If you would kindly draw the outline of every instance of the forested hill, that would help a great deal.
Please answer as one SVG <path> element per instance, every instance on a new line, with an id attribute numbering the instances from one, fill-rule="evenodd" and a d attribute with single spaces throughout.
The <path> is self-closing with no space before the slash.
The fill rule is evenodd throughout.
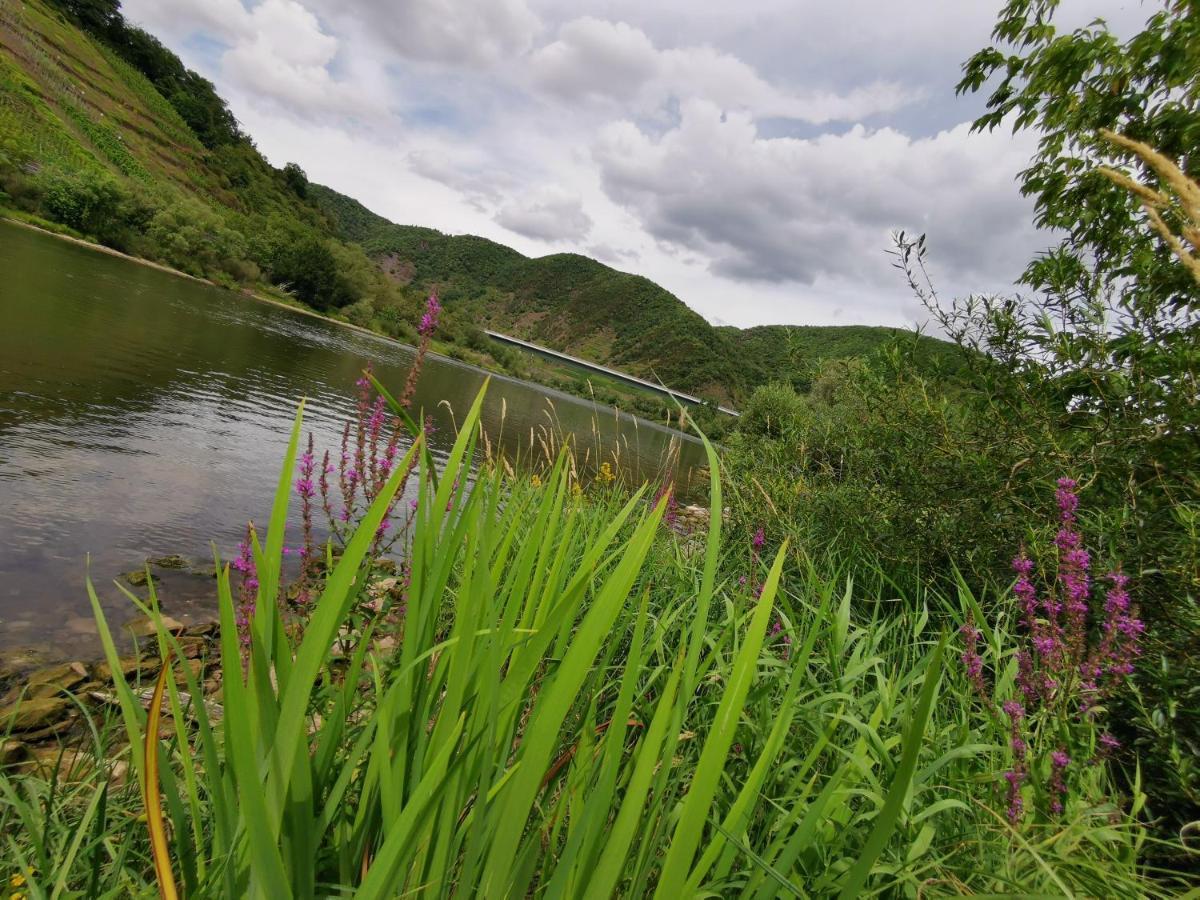
<path id="1" fill-rule="evenodd" d="M 649 378 L 658 378 L 670 385 L 728 399 L 748 386 L 739 369 L 731 342 L 670 292 L 646 278 L 618 271 L 579 254 L 557 254 L 531 259 L 510 248 L 481 237 L 445 235 L 433 229 L 397 225 L 375 215 L 350 198 L 314 185 L 313 194 L 347 240 L 356 241 L 402 283 L 437 289 L 449 308 L 467 306 L 479 324 Z"/>
<path id="2" fill-rule="evenodd" d="M 408 340 L 425 292 L 436 287 L 449 310 L 439 337 L 476 362 L 492 351 L 478 329 L 492 328 L 715 399 L 736 401 L 767 380 L 788 380 L 801 386 L 812 360 L 870 354 L 895 335 L 893 329 L 800 327 L 741 330 L 715 327 L 650 279 L 618 271 L 579 254 L 558 254 L 532 259 L 491 240 L 390 222 L 349 197 L 309 182 L 293 163 L 277 170 L 262 157 L 210 83 L 187 68 L 153 36 L 123 20 L 117 0 L 27 0 L 0 4 L 0 207 L 65 227 L 74 233 L 233 287 L 282 292 L 315 309 Z M 930 360 L 945 345 L 924 338 Z"/>

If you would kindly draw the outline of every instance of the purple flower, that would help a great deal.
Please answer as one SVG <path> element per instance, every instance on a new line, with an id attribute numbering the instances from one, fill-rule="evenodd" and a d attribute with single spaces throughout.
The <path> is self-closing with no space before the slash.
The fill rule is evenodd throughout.
<path id="1" fill-rule="evenodd" d="M 1066 795 L 1067 789 L 1064 778 L 1064 774 L 1071 761 L 1065 750 L 1059 748 L 1051 753 L 1051 763 L 1052 767 L 1050 784 L 1051 810 L 1056 815 L 1061 814 L 1064 808 L 1063 799 Z"/>
<path id="2" fill-rule="evenodd" d="M 983 666 L 983 660 L 978 651 L 978 645 L 980 633 L 976 626 L 972 616 L 962 627 L 960 631 L 964 639 L 965 649 L 961 657 L 962 664 L 973 687 L 980 696 L 986 696 L 986 686 L 982 678 Z"/>
<path id="3" fill-rule="evenodd" d="M 428 337 L 435 331 L 438 325 L 439 316 L 442 309 L 441 305 L 436 293 L 431 293 L 427 301 L 425 311 L 420 321 L 418 329 L 418 334 L 422 337 Z"/>
<path id="4" fill-rule="evenodd" d="M 1010 770 L 1005 773 L 1004 777 L 1008 783 L 1008 807 L 1007 814 L 1010 821 L 1014 824 L 1020 820 L 1023 814 L 1023 801 L 1021 795 L 1021 785 L 1026 777 L 1023 770 Z"/>
<path id="5" fill-rule="evenodd" d="M 752 547 L 756 552 L 762 549 L 765 543 L 765 536 L 763 527 L 759 527 L 755 532 L 752 538 Z"/>

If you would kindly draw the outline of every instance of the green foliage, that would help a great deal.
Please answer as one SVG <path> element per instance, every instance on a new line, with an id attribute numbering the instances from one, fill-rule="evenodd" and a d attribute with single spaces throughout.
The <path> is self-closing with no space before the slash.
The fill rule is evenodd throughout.
<path id="1" fill-rule="evenodd" d="M 608 489 L 572 492 L 569 460 L 561 457 L 536 480 L 506 477 L 493 467 L 468 480 L 480 405 L 477 399 L 436 482 L 419 439 L 408 455 L 420 464 L 403 629 L 395 629 L 396 609 L 365 604 L 375 578 L 368 549 L 409 465 L 400 461 L 299 624 L 287 619 L 275 599 L 300 427 L 297 417 L 264 545 L 254 547 L 260 585 L 245 659 L 239 642 L 228 567 L 219 569 L 223 717 L 197 702 L 202 689 L 189 665 L 170 669 L 171 728 L 160 744 L 161 790 L 173 840 L 171 865 L 187 896 L 628 896 L 908 896 L 942 883 L 968 894 L 1168 896 L 1184 888 L 1181 878 L 1150 879 L 1137 866 L 1145 831 L 1124 808 L 1106 765 L 1082 767 L 1062 819 L 1008 826 L 1002 816 L 1005 724 L 977 712 L 968 679 L 944 644 L 970 608 L 1012 608 L 1001 599 L 922 592 L 897 605 L 861 586 L 879 578 L 859 559 L 859 580 L 801 564 L 786 548 L 747 560 L 747 534 L 723 529 L 717 459 L 710 447 L 710 531 L 700 551 L 660 523 L 664 508 Z M 36 773 L 0 772 L 0 877 L 29 879 L 32 896 L 67 890 L 102 895 L 144 892 L 153 882 L 135 776 L 110 791 L 103 766 L 69 774 L 63 790 Z M 97 731 L 97 752 L 119 753 L 138 777 L 146 717 L 135 691 L 117 675 L 122 741 L 113 722 Z M 97 622 L 114 670 L 118 656 L 95 594 Z M 160 628 L 159 651 L 182 658 L 176 639 Z M 992 636 L 1004 647 L 1012 618 L 999 615 Z"/>
<path id="2" fill-rule="evenodd" d="M 157 211 L 146 228 L 145 235 L 161 260 L 176 268 L 197 276 L 210 276 L 223 272 L 234 276 L 250 273 L 242 264 L 247 252 L 243 236 L 227 226 L 221 218 L 205 205 L 192 198 L 181 198 Z"/>
<path id="3" fill-rule="evenodd" d="M 317 237 L 308 237 L 296 242 L 289 242 L 275 248 L 267 262 L 268 272 L 272 280 L 318 310 L 342 307 L 353 301 L 353 292 L 347 281 L 339 272 L 336 259 L 329 243 Z"/>
<path id="4" fill-rule="evenodd" d="M 289 162 L 284 167 L 282 171 L 285 183 L 296 195 L 302 199 L 306 198 L 309 184 L 306 173 L 298 164 Z"/>
<path id="5" fill-rule="evenodd" d="M 1148 225 L 1140 200 L 1096 170 L 1103 163 L 1154 185 L 1157 176 L 1131 151 L 1102 139 L 1100 129 L 1115 130 L 1176 160 L 1191 179 L 1200 174 L 1194 148 L 1200 138 L 1200 15 L 1194 3 L 1159 3 L 1141 31 L 1122 43 L 1099 21 L 1071 33 L 1059 33 L 1052 21 L 1058 2 L 1021 0 L 1004 5 L 993 33 L 994 44 L 967 62 L 959 91 L 981 91 L 994 76 L 987 112 L 975 127 L 1037 128 L 1040 152 L 1022 175 L 1023 190 L 1035 198 L 1038 223 L 1061 230 L 1059 245 L 1030 263 L 1023 280 L 1039 292 L 1030 299 L 986 298 L 939 307 L 931 289 L 924 293 L 948 333 L 964 345 L 984 349 L 995 364 L 979 367 L 974 377 L 996 405 L 999 418 L 1053 434 L 1062 454 L 1093 482 L 1094 504 L 1104 509 L 1111 542 L 1130 548 L 1126 563 L 1137 574 L 1145 616 L 1159 626 L 1162 683 L 1143 682 L 1152 725 L 1141 734 L 1149 776 L 1173 786 L 1156 792 L 1164 801 L 1157 811 L 1175 823 L 1200 814 L 1200 785 L 1194 767 L 1178 767 L 1178 745 L 1200 746 L 1200 714 L 1194 694 L 1181 686 L 1200 649 L 1200 580 L 1194 519 L 1200 504 L 1200 480 L 1196 475 L 1196 439 L 1200 424 L 1200 286 Z M 917 266 L 923 248 L 911 242 L 901 248 Z M 1190 708 L 1184 717 L 1175 713 L 1182 694 Z M 1179 731 L 1161 744 L 1165 729 Z"/>
<path id="6" fill-rule="evenodd" d="M 772 382 L 756 388 L 742 408 L 738 424 L 738 429 L 747 434 L 777 437 L 793 431 L 799 423 L 803 409 L 803 402 L 790 385 L 778 382 Z"/>
<path id="7" fill-rule="evenodd" d="M 116 217 L 126 193 L 118 182 L 110 176 L 85 170 L 73 175 L 53 175 L 40 180 L 41 202 L 48 214 L 56 220 L 84 234 L 100 235 Z"/>

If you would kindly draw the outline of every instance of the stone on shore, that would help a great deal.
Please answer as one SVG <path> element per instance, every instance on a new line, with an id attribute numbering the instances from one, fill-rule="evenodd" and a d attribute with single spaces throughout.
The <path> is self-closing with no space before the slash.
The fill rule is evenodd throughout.
<path id="1" fill-rule="evenodd" d="M 0 708 L 0 729 L 10 729 L 15 733 L 41 731 L 61 720 L 72 707 L 72 703 L 68 698 L 59 696 L 27 698 Z"/>
<path id="2" fill-rule="evenodd" d="M 124 627 L 136 637 L 151 637 L 157 634 L 157 627 L 154 620 L 146 616 L 142 616 L 125 623 Z M 185 629 L 185 625 L 168 616 L 161 616 L 161 621 L 164 629 L 173 634 L 181 634 Z"/>
<path id="3" fill-rule="evenodd" d="M 51 697 L 69 691 L 88 679 L 88 670 L 82 662 L 70 662 L 35 671 L 26 679 L 27 696 L 34 698 Z"/>

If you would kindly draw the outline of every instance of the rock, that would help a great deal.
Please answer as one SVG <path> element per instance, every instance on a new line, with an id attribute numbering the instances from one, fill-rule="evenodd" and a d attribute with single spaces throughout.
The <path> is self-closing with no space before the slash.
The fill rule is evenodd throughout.
<path id="1" fill-rule="evenodd" d="M 149 576 L 145 569 L 137 569 L 123 573 L 121 577 L 125 579 L 130 584 L 134 586 L 142 586 L 146 585 L 151 576 Z"/>
<path id="2" fill-rule="evenodd" d="M 41 649 L 25 647 L 6 650 L 0 662 L 0 681 L 6 681 L 18 678 L 25 673 L 35 668 L 43 662 L 46 653 Z"/>
<path id="3" fill-rule="evenodd" d="M 147 562 L 151 565 L 159 568 L 177 570 L 181 570 L 190 568 L 190 562 L 184 557 L 178 554 L 170 554 L 164 556 L 148 559 Z"/>
<path id="4" fill-rule="evenodd" d="M 42 730 L 62 719 L 72 706 L 71 701 L 64 697 L 53 696 L 49 697 L 27 698 L 0 709 L 0 729 L 9 729 L 13 732 L 26 732 Z"/>
<path id="5" fill-rule="evenodd" d="M 125 623 L 124 627 L 133 633 L 134 637 L 151 637 L 157 634 L 157 628 L 154 620 L 148 617 L 141 616 Z M 165 630 L 173 634 L 181 634 L 185 629 L 185 625 L 168 616 L 161 616 L 161 621 Z"/>
<path id="6" fill-rule="evenodd" d="M 76 634 L 85 635 L 93 635 L 98 634 L 98 628 L 94 619 L 89 617 L 72 617 L 64 622 L 64 627 L 69 631 Z"/>
<path id="7" fill-rule="evenodd" d="M 203 677 L 205 665 L 204 660 L 192 658 L 185 660 L 194 678 L 199 679 Z"/>
<path id="8" fill-rule="evenodd" d="M 156 657 L 148 657 L 144 659 L 137 657 L 123 657 L 118 660 L 121 673 L 128 679 L 140 672 L 143 677 L 147 677 L 156 674 L 162 665 Z M 101 681 L 111 683 L 113 679 L 113 668 L 106 662 L 102 662 L 95 667 L 95 676 Z"/>
<path id="9" fill-rule="evenodd" d="M 27 732 L 21 735 L 22 739 L 30 745 L 61 735 L 74 727 L 79 718 L 77 712 L 71 711 L 65 718 L 36 731 Z"/>
<path id="10" fill-rule="evenodd" d="M 94 753 L 84 750 L 73 750 L 54 745 L 32 749 L 31 758 L 25 765 L 26 770 L 35 772 L 47 779 L 54 777 L 61 782 L 80 782 L 95 768 L 96 760 Z"/>
<path id="11" fill-rule="evenodd" d="M 388 656 L 395 652 L 398 644 L 397 639 L 391 635 L 386 635 L 375 640 L 375 650 L 382 656 Z"/>
<path id="12" fill-rule="evenodd" d="M 181 636 L 178 640 L 180 650 L 185 658 L 191 660 L 195 660 L 199 657 L 206 655 L 210 642 L 205 637 L 193 636 Z"/>
<path id="13" fill-rule="evenodd" d="M 215 637 L 219 631 L 220 624 L 216 619 L 188 625 L 184 631 L 184 635 L 199 637 Z"/>
<path id="14" fill-rule="evenodd" d="M 9 766 L 24 761 L 28 755 L 28 746 L 20 741 L 8 739 L 0 743 L 0 767 Z"/>
<path id="15" fill-rule="evenodd" d="M 68 691 L 86 681 L 88 674 L 86 666 L 80 662 L 70 662 L 36 671 L 29 675 L 26 681 L 29 697 L 34 698 L 50 697 Z"/>

